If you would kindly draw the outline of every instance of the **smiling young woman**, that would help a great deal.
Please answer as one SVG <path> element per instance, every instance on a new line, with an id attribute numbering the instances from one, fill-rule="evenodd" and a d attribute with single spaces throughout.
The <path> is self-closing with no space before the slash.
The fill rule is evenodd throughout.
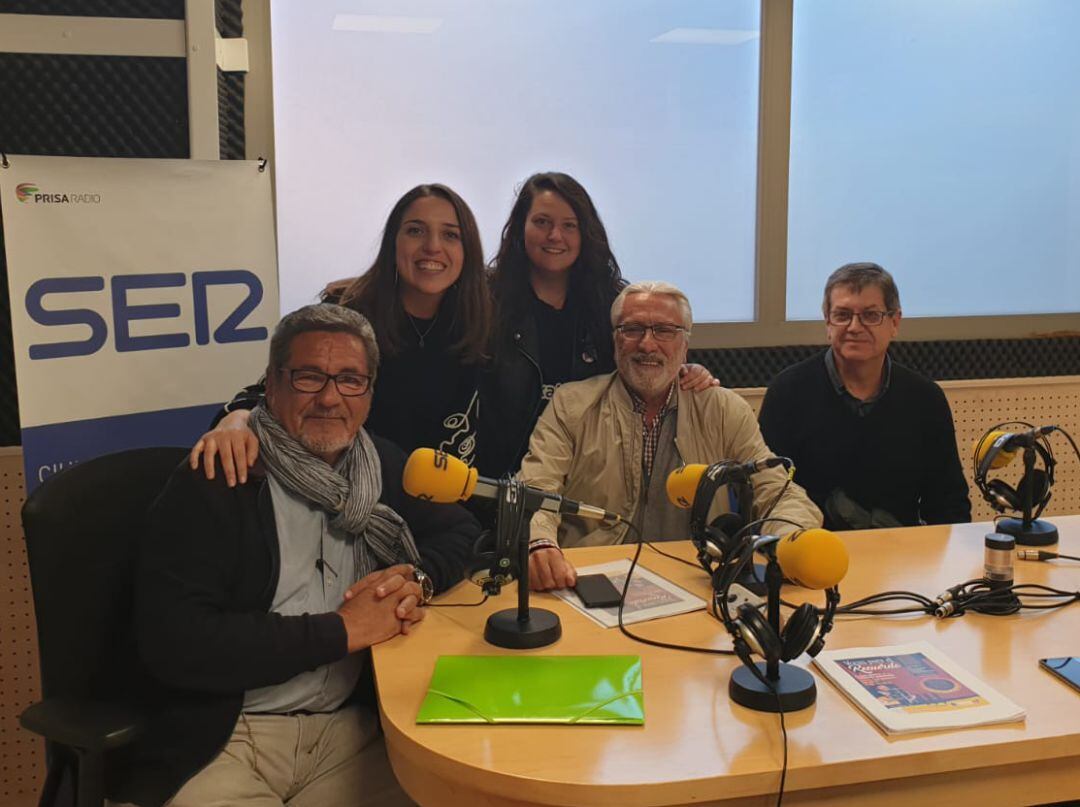
<path id="1" fill-rule="evenodd" d="M 500 247 L 491 265 L 491 285 L 497 312 L 494 333 L 494 362 L 490 388 L 493 401 L 486 406 L 501 413 L 498 430 L 484 428 L 481 470 L 496 476 L 517 470 L 536 420 L 559 384 L 614 371 L 612 330 L 609 319 L 610 306 L 625 283 L 596 207 L 584 187 L 566 173 L 536 173 L 524 181 L 503 230 Z"/>
<path id="2" fill-rule="evenodd" d="M 364 274 L 323 294 L 324 300 L 347 306 L 366 316 L 373 325 L 382 357 L 366 428 L 389 439 L 407 452 L 422 445 L 441 449 L 472 465 L 477 449 L 480 368 L 484 362 L 493 317 L 478 228 L 472 212 L 459 195 L 443 184 L 426 184 L 415 187 L 399 199 L 389 214 L 375 261 Z M 246 388 L 226 407 L 228 414 L 197 443 L 192 453 L 193 468 L 204 452 L 207 474 L 213 476 L 216 456 L 229 482 L 244 481 L 259 449 L 246 425 L 248 412 L 263 396 L 263 383 Z"/>
<path id="3" fill-rule="evenodd" d="M 499 415 L 484 425 L 480 459 L 481 472 L 496 477 L 517 471 L 538 418 L 559 385 L 615 371 L 613 333 L 610 318 L 611 305 L 626 283 L 610 246 L 607 233 L 591 197 L 577 180 L 563 172 L 536 173 L 524 181 L 503 230 L 500 247 L 491 265 L 491 283 L 496 311 L 493 339 L 494 359 L 486 388 L 485 410 Z M 702 389 L 715 383 L 708 371 L 697 365 L 684 366 L 680 383 L 685 388 Z"/>
<path id="4" fill-rule="evenodd" d="M 492 318 L 492 311 L 478 228 L 472 212 L 461 197 L 445 185 L 431 184 L 414 187 L 399 200 L 389 215 L 378 254 L 371 268 L 342 292 L 339 302 L 366 315 L 374 326 L 383 356 L 369 423 L 371 430 L 394 441 L 406 452 L 421 446 L 441 449 L 472 465 L 475 457 L 479 398 L 478 394 L 479 368 L 485 359 Z"/>

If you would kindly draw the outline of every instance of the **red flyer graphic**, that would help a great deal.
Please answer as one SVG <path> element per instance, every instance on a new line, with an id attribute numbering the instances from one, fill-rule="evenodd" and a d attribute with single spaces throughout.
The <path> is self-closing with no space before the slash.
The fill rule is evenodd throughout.
<path id="1" fill-rule="evenodd" d="M 838 659 L 836 663 L 862 685 L 867 692 L 886 708 L 912 712 L 923 711 L 946 711 L 986 705 L 987 701 L 941 668 L 921 652 L 902 655 L 844 659 Z"/>

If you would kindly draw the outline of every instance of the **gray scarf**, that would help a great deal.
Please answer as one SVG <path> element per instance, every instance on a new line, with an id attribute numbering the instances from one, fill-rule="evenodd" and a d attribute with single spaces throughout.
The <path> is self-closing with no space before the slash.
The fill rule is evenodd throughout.
<path id="1" fill-rule="evenodd" d="M 413 536 L 403 518 L 390 507 L 378 501 L 381 494 L 381 465 L 375 446 L 363 428 L 334 467 L 314 456 L 286 431 L 261 404 L 252 411 L 248 424 L 260 443 L 260 458 L 267 469 L 290 492 L 319 506 L 330 515 L 329 525 L 349 533 L 353 544 L 358 574 L 363 577 L 379 567 L 403 563 L 419 564 L 419 557 Z"/>

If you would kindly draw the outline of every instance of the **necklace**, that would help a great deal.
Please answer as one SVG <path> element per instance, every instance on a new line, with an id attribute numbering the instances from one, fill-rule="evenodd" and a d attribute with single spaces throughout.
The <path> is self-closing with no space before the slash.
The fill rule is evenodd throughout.
<path id="1" fill-rule="evenodd" d="M 433 329 L 437 321 L 438 313 L 436 315 L 428 326 L 423 332 L 417 327 L 416 322 L 412 315 L 407 312 L 406 313 L 411 326 L 418 338 L 419 347 L 424 348 L 425 346 L 425 338 Z"/>

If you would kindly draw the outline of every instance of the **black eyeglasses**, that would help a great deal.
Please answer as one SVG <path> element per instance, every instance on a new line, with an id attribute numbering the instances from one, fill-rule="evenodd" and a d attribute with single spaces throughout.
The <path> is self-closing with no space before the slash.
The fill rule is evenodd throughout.
<path id="1" fill-rule="evenodd" d="M 662 324 L 646 325 L 631 323 L 617 326 L 615 330 L 624 338 L 629 341 L 639 341 L 643 339 L 647 331 L 651 331 L 654 339 L 663 342 L 673 341 L 679 333 L 688 332 L 686 328 L 671 324 Z"/>
<path id="2" fill-rule="evenodd" d="M 853 318 L 857 317 L 864 326 L 875 327 L 881 325 L 886 318 L 895 315 L 895 310 L 880 310 L 872 309 L 861 312 L 856 312 L 846 309 L 835 309 L 830 311 L 827 320 L 830 324 L 839 326 L 850 324 Z"/>
<path id="3" fill-rule="evenodd" d="M 333 375 L 327 374 L 320 371 L 307 369 L 297 369 L 282 367 L 279 371 L 288 373 L 291 385 L 294 390 L 304 393 L 319 393 L 324 389 L 329 381 L 333 381 L 338 393 L 344 397 L 359 397 L 368 393 L 371 388 L 372 377 L 367 375 L 346 372 Z"/>

